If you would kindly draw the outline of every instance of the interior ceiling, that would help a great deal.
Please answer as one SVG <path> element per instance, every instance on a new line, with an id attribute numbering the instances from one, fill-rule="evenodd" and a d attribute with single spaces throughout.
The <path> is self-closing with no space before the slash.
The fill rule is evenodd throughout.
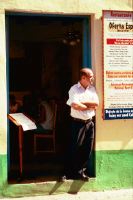
<path id="1" fill-rule="evenodd" d="M 75 31 L 78 31 L 81 35 L 82 33 L 82 18 L 66 17 L 58 17 L 30 16 L 11 16 L 9 21 L 10 31 L 10 37 L 12 41 L 18 41 L 16 40 L 27 41 L 25 40 L 32 41 L 42 41 L 55 40 L 59 40 L 63 38 L 66 33 L 72 29 Z"/>

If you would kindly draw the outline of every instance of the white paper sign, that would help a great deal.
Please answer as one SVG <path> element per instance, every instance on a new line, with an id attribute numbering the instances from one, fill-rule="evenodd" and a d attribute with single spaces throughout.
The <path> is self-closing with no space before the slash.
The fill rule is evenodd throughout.
<path id="1" fill-rule="evenodd" d="M 9 114 L 12 118 L 16 120 L 22 127 L 24 131 L 35 129 L 37 128 L 35 123 L 22 113 L 12 113 L 14 114 Z"/>
<path id="2" fill-rule="evenodd" d="M 129 119 L 133 118 L 133 12 L 129 11 L 108 11 L 104 10 L 103 13 L 103 60 L 104 82 L 104 119 Z"/>

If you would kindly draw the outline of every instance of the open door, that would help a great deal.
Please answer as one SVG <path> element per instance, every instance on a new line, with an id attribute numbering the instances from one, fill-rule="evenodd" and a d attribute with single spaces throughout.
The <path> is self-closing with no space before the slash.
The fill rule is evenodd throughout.
<path id="1" fill-rule="evenodd" d="M 23 105 L 24 97 L 35 93 L 40 90 L 43 90 L 46 96 L 56 101 L 57 105 L 56 136 L 56 152 L 53 154 L 45 153 L 41 153 L 35 156 L 34 153 L 34 140 L 32 131 L 24 135 L 23 142 L 23 162 L 24 174 L 27 175 L 27 179 L 32 177 L 34 182 L 35 177 L 44 177 L 44 180 L 56 180 L 63 168 L 63 157 L 69 138 L 69 109 L 66 103 L 68 96 L 68 91 L 71 86 L 78 81 L 80 68 L 84 65 L 91 67 L 91 53 L 87 51 L 90 49 L 90 31 L 88 28 L 89 21 L 89 17 L 68 16 L 57 16 L 27 15 L 7 14 L 8 28 L 8 38 L 9 42 L 7 48 L 9 51 L 9 55 L 7 55 L 7 69 L 9 76 L 7 77 L 9 89 L 8 99 L 10 103 L 10 96 L 14 95 L 21 108 L 20 112 L 23 112 Z M 18 172 L 19 168 L 18 163 L 18 136 L 17 129 L 11 124 L 9 124 L 8 150 L 9 170 L 9 181 L 13 182 L 17 180 Z M 32 96 L 32 100 L 34 100 L 34 96 Z M 92 174 L 94 175 L 94 169 Z"/>

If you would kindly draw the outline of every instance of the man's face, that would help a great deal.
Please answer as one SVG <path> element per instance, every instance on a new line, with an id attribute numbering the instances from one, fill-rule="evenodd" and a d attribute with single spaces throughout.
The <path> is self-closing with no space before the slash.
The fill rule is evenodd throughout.
<path id="1" fill-rule="evenodd" d="M 85 80 L 87 85 L 92 85 L 94 80 L 94 76 L 92 72 L 90 73 L 89 73 L 85 76 Z"/>
<path id="2" fill-rule="evenodd" d="M 83 87 L 86 88 L 91 85 L 93 84 L 94 79 L 94 75 L 92 70 L 88 68 L 83 68 L 83 70 L 82 68 L 80 72 L 83 74 L 81 74 L 81 78 L 80 82 Z"/>

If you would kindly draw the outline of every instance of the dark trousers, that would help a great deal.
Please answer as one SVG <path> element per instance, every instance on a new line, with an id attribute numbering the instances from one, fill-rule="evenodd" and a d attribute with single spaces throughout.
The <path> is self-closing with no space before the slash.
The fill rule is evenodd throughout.
<path id="1" fill-rule="evenodd" d="M 89 160 L 93 148 L 94 138 L 94 123 L 91 121 L 90 121 L 86 123 L 73 120 L 72 119 L 71 126 L 71 133 L 70 144 L 68 149 L 66 153 L 65 160 L 65 173 L 66 175 L 71 176 L 78 174 L 78 173 L 83 171 L 87 168 L 87 164 Z"/>

